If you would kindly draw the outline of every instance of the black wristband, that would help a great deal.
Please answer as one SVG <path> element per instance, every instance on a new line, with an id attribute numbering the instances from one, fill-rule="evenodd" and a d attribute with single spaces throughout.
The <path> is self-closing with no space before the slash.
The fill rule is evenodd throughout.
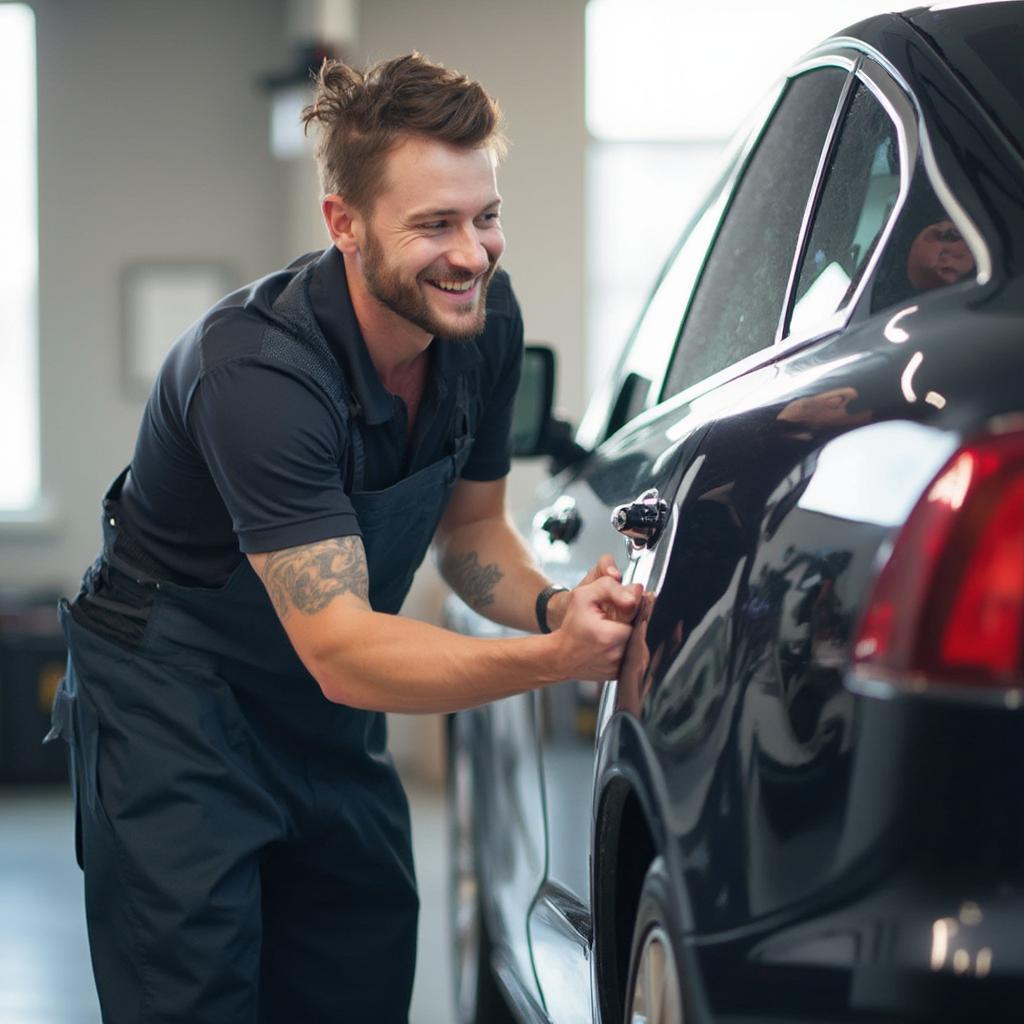
<path id="1" fill-rule="evenodd" d="M 560 592 L 569 592 L 567 587 L 555 585 L 550 585 L 541 591 L 536 600 L 535 609 L 538 625 L 542 633 L 547 634 L 552 632 L 547 621 L 547 607 L 550 600 L 553 595 Z"/>

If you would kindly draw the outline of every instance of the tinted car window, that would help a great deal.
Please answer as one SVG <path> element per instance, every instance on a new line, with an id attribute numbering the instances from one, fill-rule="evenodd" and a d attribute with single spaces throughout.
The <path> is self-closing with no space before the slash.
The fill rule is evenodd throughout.
<path id="1" fill-rule="evenodd" d="M 860 279 L 898 197 L 900 174 L 896 127 L 867 87 L 857 84 L 827 168 L 825 182 L 797 282 L 789 332 L 799 334 L 814 330 L 847 304 Z"/>
<path id="2" fill-rule="evenodd" d="M 871 297 L 871 312 L 912 301 L 922 294 L 966 280 L 976 273 L 976 263 L 970 249 L 929 183 L 923 164 L 919 160 L 914 172 L 907 200 L 899 214 L 891 236 L 888 240 L 874 276 Z"/>
<path id="3" fill-rule="evenodd" d="M 773 344 L 779 322 L 797 240 L 810 189 L 838 100 L 847 76 L 845 71 L 833 67 L 803 73 L 790 83 L 743 176 L 709 256 L 690 309 L 668 375 L 662 397 L 672 395 L 749 354 Z"/>

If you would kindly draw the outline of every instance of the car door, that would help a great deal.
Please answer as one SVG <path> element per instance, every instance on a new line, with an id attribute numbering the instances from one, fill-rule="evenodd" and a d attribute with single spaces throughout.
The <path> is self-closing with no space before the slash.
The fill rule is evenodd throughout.
<path id="1" fill-rule="evenodd" d="M 777 97 L 766 127 L 754 134 L 674 255 L 649 305 L 618 374 L 616 390 L 588 413 L 580 433 L 613 431 L 579 468 L 550 482 L 550 502 L 535 519 L 533 551 L 551 577 L 572 584 L 605 551 L 615 552 L 629 579 L 645 584 L 654 564 L 641 546 L 627 550 L 611 525 L 612 509 L 638 501 L 671 503 L 675 494 L 693 478 L 704 434 L 726 404 L 737 405 L 770 385 L 776 374 L 771 357 L 808 200 L 854 60 L 840 56 L 810 61 L 798 70 Z M 557 1022 L 592 1020 L 590 850 L 595 735 L 599 706 L 599 688 L 571 681 L 535 695 L 547 842 L 546 878 L 529 918 L 536 975 L 549 1017 Z M 727 324 L 727 312 L 741 306 L 738 330 Z M 675 528 L 670 516 L 665 539 Z"/>

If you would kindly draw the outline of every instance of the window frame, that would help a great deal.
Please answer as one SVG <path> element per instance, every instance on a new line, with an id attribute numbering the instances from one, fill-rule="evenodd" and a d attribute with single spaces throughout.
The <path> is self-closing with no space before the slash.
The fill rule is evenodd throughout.
<path id="1" fill-rule="evenodd" d="M 840 102 L 806 207 L 798 242 L 791 267 L 785 298 L 776 332 L 776 347 L 809 341 L 844 329 L 853 315 L 885 249 L 909 192 L 911 178 L 920 147 L 914 108 L 908 97 L 891 78 L 862 54 L 858 60 Z M 863 85 L 880 105 L 895 128 L 900 162 L 899 172 L 900 182 L 896 200 L 865 267 L 849 300 L 830 317 L 809 330 L 790 334 L 789 329 L 800 272 L 822 202 L 828 167 L 836 150 L 852 99 L 854 87 L 857 83 Z"/>

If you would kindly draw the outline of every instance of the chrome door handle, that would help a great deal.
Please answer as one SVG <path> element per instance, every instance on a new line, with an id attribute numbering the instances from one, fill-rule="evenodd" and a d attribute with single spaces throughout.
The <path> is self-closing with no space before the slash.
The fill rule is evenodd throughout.
<path id="1" fill-rule="evenodd" d="M 645 492 L 633 502 L 617 506 L 612 513 L 611 520 L 612 527 L 628 538 L 634 550 L 652 547 L 656 542 L 668 519 L 669 511 L 667 503 L 661 499 L 656 488 Z"/>

